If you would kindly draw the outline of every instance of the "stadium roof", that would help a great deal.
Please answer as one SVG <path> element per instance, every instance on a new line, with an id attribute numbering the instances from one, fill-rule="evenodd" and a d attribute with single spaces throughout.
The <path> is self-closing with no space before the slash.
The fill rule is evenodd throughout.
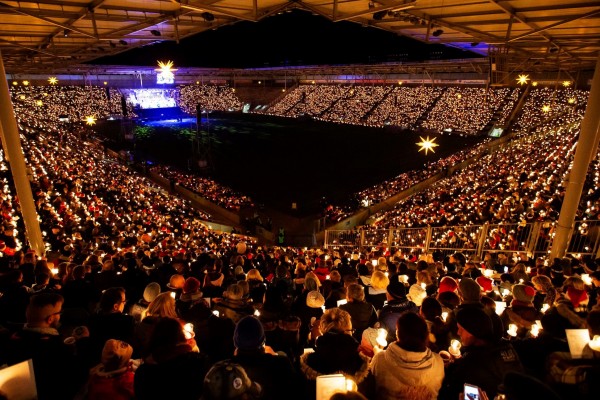
<path id="1" fill-rule="evenodd" d="M 68 0 L 0 1 L 0 45 L 7 73 L 48 72 L 161 41 L 177 41 L 198 33 L 242 20 L 256 21 L 292 8 L 301 8 L 336 21 L 346 20 L 383 29 L 428 43 L 441 43 L 489 55 L 495 69 L 511 72 L 516 70 L 573 72 L 584 69 L 592 69 L 600 50 L 600 2 L 596 0 L 307 0 L 299 1 L 269 0 Z"/>

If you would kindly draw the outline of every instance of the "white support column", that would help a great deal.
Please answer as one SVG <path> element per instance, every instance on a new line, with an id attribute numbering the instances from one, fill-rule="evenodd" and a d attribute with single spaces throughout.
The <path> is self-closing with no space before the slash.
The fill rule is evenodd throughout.
<path id="1" fill-rule="evenodd" d="M 569 180 L 567 186 L 565 197 L 563 201 L 550 255 L 551 259 L 565 255 L 572 232 L 576 213 L 581 196 L 589 164 L 593 158 L 598 147 L 598 142 L 600 138 L 600 98 L 600 55 L 597 61 L 591 89 L 585 113 L 581 125 L 581 130 L 576 150 L 572 169 L 569 174 Z"/>
<path id="2" fill-rule="evenodd" d="M 0 122 L 3 141 L 10 160 L 10 166 L 25 225 L 27 239 L 32 249 L 35 250 L 37 255 L 41 257 L 45 256 L 45 248 L 39 224 L 38 217 L 29 181 L 27 175 L 25 160 L 22 149 L 17 125 L 12 104 L 1 52 L 0 53 Z"/>

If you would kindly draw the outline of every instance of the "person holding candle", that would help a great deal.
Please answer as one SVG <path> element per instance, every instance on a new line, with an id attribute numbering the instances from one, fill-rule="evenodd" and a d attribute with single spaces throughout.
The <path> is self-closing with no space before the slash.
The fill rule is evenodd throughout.
<path id="1" fill-rule="evenodd" d="M 387 349 L 379 352 L 374 355 L 370 368 L 375 380 L 376 399 L 380 400 L 395 399 L 436 399 L 444 378 L 444 364 L 441 356 L 427 348 L 429 333 L 426 321 L 414 312 L 406 312 L 398 318 L 396 325 L 396 334 L 397 340 L 390 344 Z"/>
<path id="2" fill-rule="evenodd" d="M 516 329 L 513 329 L 516 337 L 522 338 L 526 336 L 530 330 L 532 325 L 535 325 L 535 320 L 541 320 L 543 315 L 540 311 L 536 310 L 533 304 L 533 300 L 535 295 L 535 289 L 530 286 L 521 284 L 513 285 L 513 299 L 510 304 L 501 315 L 502 322 L 505 328 L 508 329 L 509 325 L 515 325 Z"/>
<path id="3" fill-rule="evenodd" d="M 495 331 L 493 322 L 489 315 L 481 308 L 472 307 L 460 309 L 456 315 L 456 319 L 461 346 L 462 357 L 456 359 L 448 365 L 442 389 L 440 395 L 440 399 L 456 399 L 461 392 L 465 382 L 479 387 L 491 398 L 495 396 L 505 374 L 509 371 L 521 372 L 523 368 L 516 352 L 510 343 L 495 340 Z"/>
<path id="4" fill-rule="evenodd" d="M 346 311 L 350 314 L 354 331 L 353 336 L 359 342 L 362 338 L 362 334 L 365 329 L 374 325 L 377 321 L 377 315 L 373 305 L 365 301 L 365 293 L 362 285 L 361 285 L 355 283 L 348 286 L 346 296 L 348 303 L 341 305 L 339 308 Z"/>

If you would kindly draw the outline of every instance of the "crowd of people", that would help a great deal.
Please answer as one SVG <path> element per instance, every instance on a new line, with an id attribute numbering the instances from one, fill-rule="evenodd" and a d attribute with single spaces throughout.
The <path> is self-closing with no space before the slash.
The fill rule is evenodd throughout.
<path id="1" fill-rule="evenodd" d="M 253 207 L 254 205 L 250 198 L 218 183 L 212 179 L 184 172 L 173 167 L 164 165 L 155 165 L 150 170 L 166 179 L 194 192 L 211 201 L 211 202 L 231 211 L 238 212 L 243 207 Z"/>
<path id="2" fill-rule="evenodd" d="M 493 89 L 448 87 L 441 96 L 421 124 L 422 128 L 440 131 L 445 131 L 476 135 L 490 122 L 496 111 L 503 108 L 508 98 L 513 98 L 512 93 L 516 90 L 518 96 L 519 89 L 503 88 L 497 88 Z"/>
<path id="3" fill-rule="evenodd" d="M 299 85 L 282 99 L 263 112 L 272 115 L 291 117 L 309 116 L 314 119 L 339 123 L 379 127 L 391 125 L 407 129 L 416 129 L 420 128 L 442 132 L 450 132 L 473 135 L 478 134 L 495 117 L 497 124 L 503 124 L 513 110 L 520 95 L 520 89 L 500 88 L 489 89 L 462 87 L 412 87 L 388 85 L 384 86 L 332 85 L 313 85 Z"/>
<path id="4" fill-rule="evenodd" d="M 557 89 L 546 87 L 531 89 L 522 110 L 520 112 L 515 126 L 525 129 L 535 127 L 547 121 L 552 121 L 566 112 L 573 109 L 585 109 L 589 95 L 589 91 L 570 88 L 563 88 Z"/>
<path id="5" fill-rule="evenodd" d="M 240 111 L 243 105 L 236 95 L 234 89 L 226 85 L 222 86 L 214 85 L 196 84 L 198 85 L 192 85 L 178 86 L 176 96 L 177 105 L 185 112 L 192 115 L 196 115 L 196 107 L 200 106 L 201 110 L 236 111 Z"/>
<path id="6" fill-rule="evenodd" d="M 552 223 L 557 220 L 566 188 L 565 184 L 579 134 L 579 126 L 582 116 L 581 109 L 573 111 L 538 127 L 535 134 L 522 136 L 495 152 L 485 155 L 469 166 L 451 176 L 437 182 L 429 188 L 398 203 L 391 211 L 384 211 L 374 216 L 373 229 L 387 229 L 397 227 L 449 226 L 454 229 L 436 230 L 429 245 L 435 248 L 455 248 L 476 249 L 478 237 L 477 231 L 483 223 L 498 224 L 512 224 L 515 229 L 497 228 L 489 230 L 485 245 L 487 250 L 523 250 L 523 244 L 519 237 L 532 222 L 545 222 L 541 239 L 546 241 L 545 249 L 551 239 Z M 597 220 L 600 195 L 597 185 L 600 166 L 596 158 L 591 165 L 576 219 Z M 423 231 L 409 240 L 424 246 L 425 237 Z M 396 245 L 410 246 L 405 240 Z M 539 148 L 544 148 L 545 152 L 539 152 Z"/>
<path id="7" fill-rule="evenodd" d="M 212 231 L 201 221 L 211 218 L 106 155 L 103 149 L 81 139 L 48 114 L 40 115 L 29 99 L 15 105 L 34 198 L 47 248 L 43 256 L 29 248 L 7 162 L 0 158 L 2 229 L 0 236 L 0 364 L 12 365 L 32 358 L 39 399 L 251 399 L 315 399 L 319 376 L 341 373 L 345 379 L 343 399 L 457 399 L 466 384 L 474 386 L 479 398 L 503 395 L 510 400 L 542 396 L 548 399 L 597 397 L 599 392 L 600 354 L 600 268 L 593 258 L 535 259 L 498 253 L 503 237 L 483 260 L 461 254 L 422 254 L 381 247 L 347 250 L 286 248 L 259 246 L 251 238 Z M 377 227 L 466 225 L 487 222 L 548 221 L 557 217 L 582 115 L 581 107 L 569 108 L 497 151 L 484 156 L 485 145 L 459 153 L 411 175 L 402 176 L 360 195 L 375 203 L 402 190 L 405 181 L 415 182 L 459 161 L 481 154 L 479 161 L 400 203 L 397 208 L 378 219 Z M 597 159 L 590 167 L 579 217 L 595 219 L 600 209 L 597 185 L 600 169 Z M 586 330 L 591 340 L 583 348 L 582 359 L 573 360 L 567 340 L 567 329 Z"/>

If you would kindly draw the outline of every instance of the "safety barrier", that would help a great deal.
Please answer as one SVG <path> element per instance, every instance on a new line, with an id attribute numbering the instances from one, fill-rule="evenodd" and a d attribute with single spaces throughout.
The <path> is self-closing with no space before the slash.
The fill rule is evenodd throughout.
<path id="1" fill-rule="evenodd" d="M 502 252 L 507 253 L 527 253 L 529 257 L 548 255 L 554 235 L 555 222 L 526 222 L 506 224 L 461 225 L 437 227 L 406 227 L 386 229 L 378 229 L 370 227 L 363 227 L 351 230 L 327 230 L 325 234 L 324 247 L 334 249 L 359 249 L 363 251 L 369 248 L 394 248 L 406 253 L 428 254 L 435 252 L 450 254 L 458 251 L 482 257 L 484 253 Z M 597 256 L 600 249 L 600 221 L 575 221 L 573 232 L 567 250 L 567 254 Z"/>

